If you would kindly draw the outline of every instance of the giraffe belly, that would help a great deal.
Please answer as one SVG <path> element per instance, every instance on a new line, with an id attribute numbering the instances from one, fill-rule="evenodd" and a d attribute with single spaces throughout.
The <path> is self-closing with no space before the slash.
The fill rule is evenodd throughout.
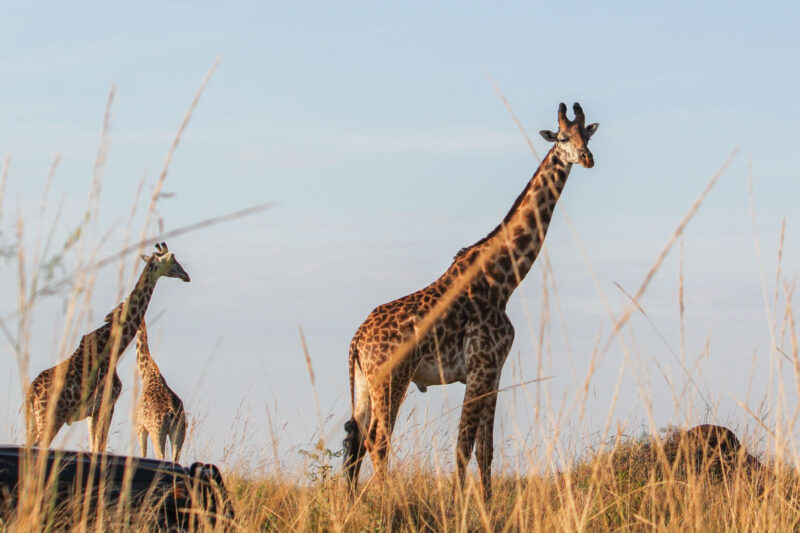
<path id="1" fill-rule="evenodd" d="M 441 367 L 437 358 L 435 355 L 429 355 L 422 359 L 412 379 L 421 392 L 425 392 L 428 385 L 440 385 L 458 382 L 466 383 L 466 378 L 465 367 L 462 358 L 442 356 Z"/>
<path id="2" fill-rule="evenodd" d="M 81 409 L 77 407 L 71 410 L 66 420 L 66 424 L 70 425 L 73 423 L 84 419 L 92 415 L 86 411 L 88 409 Z"/>

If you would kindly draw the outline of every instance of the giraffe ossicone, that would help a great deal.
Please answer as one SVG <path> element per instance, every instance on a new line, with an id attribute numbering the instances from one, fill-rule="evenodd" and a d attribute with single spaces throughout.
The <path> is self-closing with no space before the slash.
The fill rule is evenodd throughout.
<path id="1" fill-rule="evenodd" d="M 103 325 L 82 337 L 79 346 L 66 360 L 41 372 L 31 383 L 26 394 L 25 408 L 28 445 L 49 447 L 61 427 L 65 424 L 88 418 L 90 447 L 93 452 L 104 452 L 115 403 L 123 387 L 115 368 L 117 361 L 134 337 L 143 319 L 157 281 L 161 277 L 172 277 L 188 282 L 190 277 L 163 242 L 156 245 L 156 252 L 143 258 L 146 263 L 134 288 L 128 297 L 108 314 Z"/>
<path id="2" fill-rule="evenodd" d="M 491 498 L 491 468 L 496 397 L 501 371 L 514 339 L 514 329 L 505 310 L 509 298 L 531 268 L 541 248 L 555 207 L 574 163 L 590 169 L 595 163 L 587 142 L 598 129 L 598 124 L 586 125 L 583 110 L 577 102 L 573 105 L 575 120 L 568 120 L 566 104 L 561 103 L 558 112 L 558 132 L 541 130 L 542 137 L 554 144 L 501 223 L 483 239 L 460 251 L 443 275 L 423 289 L 375 308 L 357 330 L 350 344 L 349 365 L 352 417 L 346 424 L 344 467 L 351 484 L 355 487 L 363 458 L 369 451 L 377 476 L 386 471 L 391 435 L 399 408 L 412 380 L 423 393 L 428 386 L 459 382 L 466 383 L 456 447 L 457 481 L 462 487 L 468 461 L 475 450 L 484 498 Z"/>

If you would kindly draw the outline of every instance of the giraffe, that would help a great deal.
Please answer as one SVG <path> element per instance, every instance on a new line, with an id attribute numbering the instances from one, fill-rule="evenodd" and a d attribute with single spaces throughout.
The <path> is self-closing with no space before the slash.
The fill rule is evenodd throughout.
<path id="1" fill-rule="evenodd" d="M 142 384 L 142 392 L 139 398 L 137 409 L 137 432 L 142 456 L 146 458 L 148 433 L 152 439 L 156 457 L 160 459 L 164 459 L 166 440 L 168 436 L 171 442 L 173 462 L 178 462 L 185 436 L 186 420 L 183 403 L 179 397 L 170 389 L 150 353 L 148 344 L 146 324 L 143 319 L 139 329 L 137 341 L 137 364 Z"/>
<path id="2" fill-rule="evenodd" d="M 156 245 L 157 251 L 150 256 L 141 256 L 146 264 L 134 288 L 128 297 L 105 317 L 105 322 L 102 326 L 83 336 L 77 349 L 64 361 L 55 366 L 41 372 L 32 382 L 28 390 L 25 403 L 28 444 L 48 447 L 62 426 L 88 417 L 90 447 L 93 452 L 104 452 L 115 402 L 121 392 L 121 382 L 116 371 L 117 359 L 134 337 L 142 321 L 156 283 L 161 276 L 178 278 L 186 282 L 190 280 L 189 276 L 163 242 Z"/>
<path id="3" fill-rule="evenodd" d="M 488 501 L 491 497 L 491 470 L 496 393 L 502 367 L 512 345 L 514 329 L 505 309 L 510 296 L 531 268 L 540 250 L 555 207 L 573 164 L 591 168 L 595 163 L 587 145 L 599 124 L 585 125 L 585 117 L 579 103 L 573 104 L 575 121 L 568 120 L 566 105 L 561 102 L 558 112 L 558 132 L 541 130 L 542 138 L 554 144 L 502 222 L 482 240 L 459 251 L 449 268 L 435 281 L 421 290 L 375 308 L 356 331 L 349 348 L 349 371 L 352 417 L 345 425 L 344 470 L 354 490 L 363 458 L 368 450 L 377 475 L 385 474 L 391 434 L 400 405 L 412 380 L 423 393 L 428 386 L 460 382 L 466 384 L 456 445 L 457 487 L 463 487 L 466 468 L 475 447 L 483 497 Z"/>

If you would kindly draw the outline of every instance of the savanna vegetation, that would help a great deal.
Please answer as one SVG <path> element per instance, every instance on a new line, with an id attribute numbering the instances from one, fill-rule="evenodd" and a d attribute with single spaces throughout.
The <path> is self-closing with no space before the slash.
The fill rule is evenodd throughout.
<path id="1" fill-rule="evenodd" d="M 476 472 L 470 470 L 464 490 L 454 490 L 453 461 L 431 460 L 431 445 L 407 446 L 393 455 L 388 479 L 378 484 L 365 471 L 353 496 L 343 477 L 339 443 L 322 441 L 302 449 L 292 468 L 281 467 L 272 450 L 256 450 L 243 462 L 232 456 L 229 462 L 220 464 L 236 512 L 232 520 L 221 516 L 212 524 L 205 509 L 197 507 L 194 531 L 452 531 L 792 531 L 800 528 L 800 456 L 790 430 L 798 417 L 797 409 L 775 414 L 769 425 L 743 407 L 740 424 L 732 423 L 744 448 L 725 459 L 716 450 L 698 455 L 696 444 L 684 438 L 686 428 L 662 427 L 651 418 L 636 428 L 617 426 L 610 420 L 588 448 L 563 450 L 564 434 L 554 431 L 540 438 L 534 448 L 523 439 L 495 450 L 494 498 L 488 503 L 481 500 Z M 132 206 L 127 235 L 112 257 L 99 257 L 96 251 L 105 238 L 94 226 L 108 142 L 107 123 L 102 136 L 85 216 L 79 221 L 59 221 L 32 237 L 26 233 L 35 213 L 22 213 L 15 219 L 4 215 L 0 256 L 19 271 L 15 316 L 4 318 L 0 325 L 15 353 L 20 376 L 29 376 L 29 341 L 37 305 L 42 299 L 59 295 L 66 311 L 62 345 L 71 345 L 85 322 L 87 299 L 91 294 L 97 268 L 117 261 L 121 272 L 154 242 L 252 213 L 263 205 L 165 233 L 159 228 L 157 207 L 172 156 L 203 89 L 204 83 L 180 126 L 150 198 L 143 201 L 147 215 L 139 235 L 130 225 L 141 202 L 138 198 Z M 31 464 L 14 510 L 10 511 L 0 531 L 136 531 L 153 528 L 157 518 L 148 504 L 133 506 L 123 497 L 99 506 L 99 512 L 79 498 L 63 501 L 54 497 L 51 478 Z M 791 299 L 792 287 L 788 285 L 774 303 L 783 312 L 773 316 L 773 351 L 792 369 L 800 393 L 800 364 Z M 636 302 L 716 180 L 715 176 L 677 227 L 637 293 L 631 296 L 631 307 L 616 321 L 615 332 L 623 331 L 632 313 L 643 313 Z M 586 362 L 586 384 L 575 405 L 585 403 L 596 362 L 596 354 Z M 75 228 L 64 242 L 55 243 L 56 226 L 72 222 Z M 50 209 L 46 192 L 57 168 L 57 159 L 45 190 L 41 210 Z M 451 457 L 453 441 L 444 435 L 439 443 Z M 776 404 L 785 405 L 788 391 L 775 390 Z M 0 184 L 1 195 L 10 171 L 7 159 Z M 682 362 L 683 372 L 692 373 L 691 361 Z M 130 283 L 120 275 L 121 286 Z M 533 405 L 540 399 L 528 397 Z"/>

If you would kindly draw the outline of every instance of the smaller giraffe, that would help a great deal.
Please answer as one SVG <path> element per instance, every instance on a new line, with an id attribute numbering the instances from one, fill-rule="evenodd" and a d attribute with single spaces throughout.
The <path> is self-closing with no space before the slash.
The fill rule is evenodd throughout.
<path id="1" fill-rule="evenodd" d="M 146 324 L 142 320 L 137 339 L 137 363 L 143 387 L 138 403 L 137 412 L 137 431 L 142 456 L 147 456 L 147 439 L 149 434 L 153 442 L 156 458 L 161 459 L 165 457 L 166 441 L 168 436 L 171 443 L 173 461 L 178 462 L 185 437 L 186 420 L 183 402 L 173 390 L 169 387 L 149 351 Z"/>

